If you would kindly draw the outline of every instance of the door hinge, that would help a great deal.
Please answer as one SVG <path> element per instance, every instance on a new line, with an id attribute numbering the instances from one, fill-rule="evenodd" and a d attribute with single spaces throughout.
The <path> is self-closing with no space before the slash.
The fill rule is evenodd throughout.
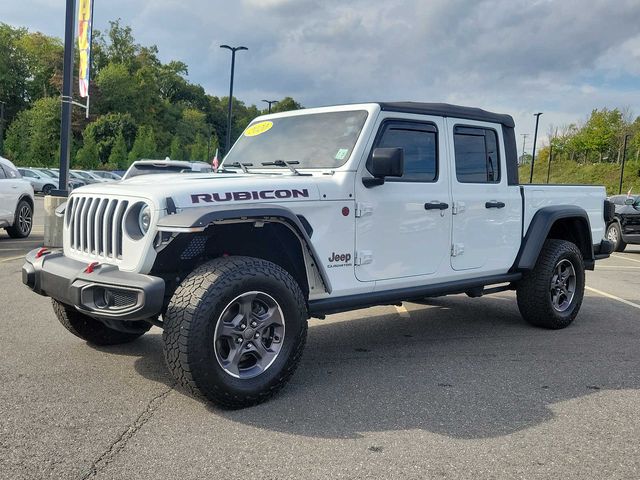
<path id="1" fill-rule="evenodd" d="M 454 257 L 461 255 L 464 253 L 464 244 L 460 243 L 453 243 L 451 249 L 451 256 Z"/>
<path id="2" fill-rule="evenodd" d="M 358 218 L 368 215 L 372 214 L 372 212 L 373 208 L 371 204 L 369 204 L 358 202 L 355 207 L 355 217 Z"/>
<path id="3" fill-rule="evenodd" d="M 355 259 L 354 264 L 357 265 L 363 265 L 372 263 L 373 259 L 373 256 L 372 251 L 366 250 L 362 250 L 364 251 L 356 251 L 355 254 Z"/>
<path id="4" fill-rule="evenodd" d="M 455 201 L 457 202 L 453 202 L 452 212 L 453 216 L 461 213 L 465 211 L 466 207 L 465 203 L 463 202 L 459 202 Z"/>

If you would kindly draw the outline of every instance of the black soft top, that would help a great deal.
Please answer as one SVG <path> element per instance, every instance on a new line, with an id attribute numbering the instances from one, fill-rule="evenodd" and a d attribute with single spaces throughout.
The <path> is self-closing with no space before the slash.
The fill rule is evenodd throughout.
<path id="1" fill-rule="evenodd" d="M 506 127 L 510 128 L 514 128 L 515 124 L 513 119 L 510 115 L 494 113 L 477 108 L 454 105 L 443 103 L 400 102 L 380 102 L 379 105 L 383 111 L 389 111 L 439 116 L 475 120 L 501 124 Z"/>

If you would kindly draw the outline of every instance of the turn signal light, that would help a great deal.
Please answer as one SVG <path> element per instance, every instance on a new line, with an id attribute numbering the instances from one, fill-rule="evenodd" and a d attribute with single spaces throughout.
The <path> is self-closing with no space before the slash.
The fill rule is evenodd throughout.
<path id="1" fill-rule="evenodd" d="M 43 247 L 39 249 L 36 254 L 35 257 L 37 259 L 41 258 L 42 256 L 49 252 L 48 248 L 44 247 Z"/>
<path id="2" fill-rule="evenodd" d="M 94 270 L 99 264 L 99 262 L 93 262 L 89 264 L 84 271 L 84 272 L 89 274 L 94 272 Z"/>

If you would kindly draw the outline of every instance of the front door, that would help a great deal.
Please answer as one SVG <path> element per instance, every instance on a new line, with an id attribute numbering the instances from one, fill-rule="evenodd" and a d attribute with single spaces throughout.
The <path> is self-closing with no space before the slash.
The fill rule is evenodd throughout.
<path id="1" fill-rule="evenodd" d="M 506 162 L 502 132 L 493 125 L 477 122 L 448 119 L 448 131 L 453 160 L 452 177 L 453 219 L 451 261 L 451 267 L 456 270 L 478 269 L 485 275 L 504 273 L 511 267 L 520 246 L 522 203 L 519 187 L 515 185 L 508 185 L 506 171 Z"/>
<path id="2" fill-rule="evenodd" d="M 434 274 L 441 265 L 448 262 L 450 243 L 451 217 L 446 138 L 443 119 L 438 117 L 410 116 L 401 119 L 383 113 L 378 122 L 377 135 L 370 145 L 367 163 L 370 159 L 372 150 L 378 147 L 398 147 L 404 149 L 404 175 L 398 178 L 386 178 L 384 184 L 367 188 L 362 183 L 361 179 L 370 175 L 364 165 L 356 181 L 356 277 L 361 281 L 373 281 Z"/>

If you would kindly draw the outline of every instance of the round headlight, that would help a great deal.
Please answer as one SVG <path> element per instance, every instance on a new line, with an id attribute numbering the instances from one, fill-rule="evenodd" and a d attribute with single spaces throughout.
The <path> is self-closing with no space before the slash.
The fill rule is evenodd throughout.
<path id="1" fill-rule="evenodd" d="M 151 215 L 150 206 L 146 205 L 141 208 L 139 214 L 138 219 L 139 227 L 143 235 L 147 233 L 149 229 L 151 221 Z"/>

